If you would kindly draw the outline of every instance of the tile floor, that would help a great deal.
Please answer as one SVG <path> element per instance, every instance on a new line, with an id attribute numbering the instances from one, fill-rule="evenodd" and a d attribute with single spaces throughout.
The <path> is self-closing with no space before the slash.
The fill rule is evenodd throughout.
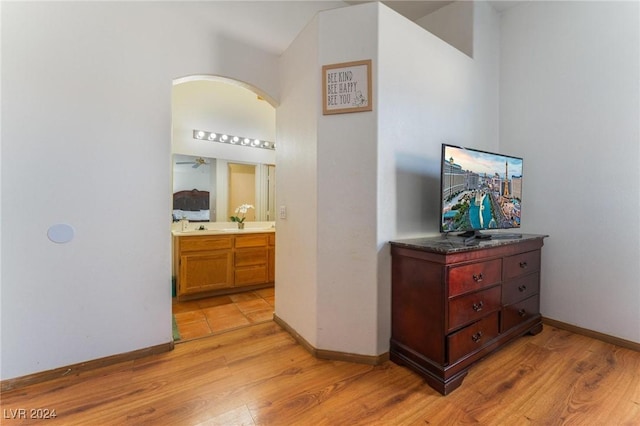
<path id="1" fill-rule="evenodd" d="M 178 302 L 174 297 L 172 308 L 181 338 L 178 342 L 182 342 L 221 333 L 227 331 L 263 322 L 272 321 L 275 303 L 275 295 L 274 288 L 262 289 L 235 294 L 219 296 L 183 302 Z"/>

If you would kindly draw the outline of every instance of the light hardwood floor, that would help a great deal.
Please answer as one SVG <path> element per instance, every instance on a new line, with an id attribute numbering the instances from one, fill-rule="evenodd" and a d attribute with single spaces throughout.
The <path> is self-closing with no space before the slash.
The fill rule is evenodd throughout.
<path id="1" fill-rule="evenodd" d="M 434 391 L 416 374 L 391 362 L 375 367 L 364 365 L 315 359 L 272 321 L 218 335 L 179 344 L 172 351 L 2 393 L 2 424 L 83 425 L 356 425 L 456 425 L 469 423 L 487 425 L 640 425 L 640 353 L 548 326 L 538 336 L 524 336 L 473 367 L 460 388 L 445 397 Z M 49 420 L 30 420 L 8 419 L 16 410 L 56 409 L 57 418 Z"/>

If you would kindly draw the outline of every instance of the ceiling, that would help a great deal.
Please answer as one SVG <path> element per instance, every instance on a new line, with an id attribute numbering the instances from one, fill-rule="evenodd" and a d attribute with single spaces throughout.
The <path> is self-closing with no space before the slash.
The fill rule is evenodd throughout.
<path id="1" fill-rule="evenodd" d="M 382 1 L 382 3 L 410 20 L 415 21 L 453 2 L 454 1 L 439 1 L 435 0 L 421 1 L 411 1 L 393 0 L 391 1 Z M 345 2 L 351 5 L 368 2 L 372 0 L 357 0 L 353 1 L 347 1 Z"/>
<path id="2" fill-rule="evenodd" d="M 371 0 L 353 0 L 347 1 L 315 0 L 296 1 L 262 0 L 260 1 L 224 1 L 182 2 L 174 13 L 191 22 L 195 27 L 206 28 L 215 28 L 218 34 L 224 34 L 227 41 L 251 46 L 276 55 L 282 54 L 291 43 L 319 11 L 343 7 L 366 2 Z M 414 1 L 391 0 L 381 2 L 411 20 L 415 21 L 453 2 L 436 0 Z M 500 13 L 522 0 L 491 0 L 487 1 Z"/>
<path id="3" fill-rule="evenodd" d="M 441 1 L 435 0 L 413 1 L 391 0 L 389 1 L 380 1 L 384 4 L 410 20 L 415 21 L 437 10 L 454 2 L 455 1 Z M 523 0 L 486 0 L 496 11 L 500 13 Z M 369 2 L 375 0 L 355 0 L 351 1 L 345 1 L 345 3 L 352 5 Z M 461 0 L 464 1 L 475 1 L 473 0 Z"/>

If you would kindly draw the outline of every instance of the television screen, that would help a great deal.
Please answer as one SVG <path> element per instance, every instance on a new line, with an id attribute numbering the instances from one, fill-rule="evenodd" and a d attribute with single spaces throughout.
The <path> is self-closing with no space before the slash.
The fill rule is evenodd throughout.
<path id="1" fill-rule="evenodd" d="M 456 146 L 443 144 L 441 162 L 441 232 L 462 232 L 461 236 L 469 236 L 478 235 L 478 230 L 520 228 L 523 175 L 523 159 L 516 157 Z"/>

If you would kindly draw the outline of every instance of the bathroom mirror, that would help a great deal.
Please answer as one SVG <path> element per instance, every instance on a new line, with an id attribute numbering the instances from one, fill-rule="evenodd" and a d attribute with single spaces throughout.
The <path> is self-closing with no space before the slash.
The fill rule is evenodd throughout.
<path id="1" fill-rule="evenodd" d="M 198 190 L 200 196 L 205 196 L 208 191 L 208 210 L 195 207 L 189 213 L 174 209 L 172 216 L 174 221 L 183 217 L 196 221 L 227 222 L 230 216 L 235 215 L 235 209 L 242 204 L 251 204 L 256 208 L 247 212 L 246 221 L 275 221 L 275 166 L 268 164 L 243 162 L 187 155 L 173 154 L 173 195 L 182 191 Z"/>

